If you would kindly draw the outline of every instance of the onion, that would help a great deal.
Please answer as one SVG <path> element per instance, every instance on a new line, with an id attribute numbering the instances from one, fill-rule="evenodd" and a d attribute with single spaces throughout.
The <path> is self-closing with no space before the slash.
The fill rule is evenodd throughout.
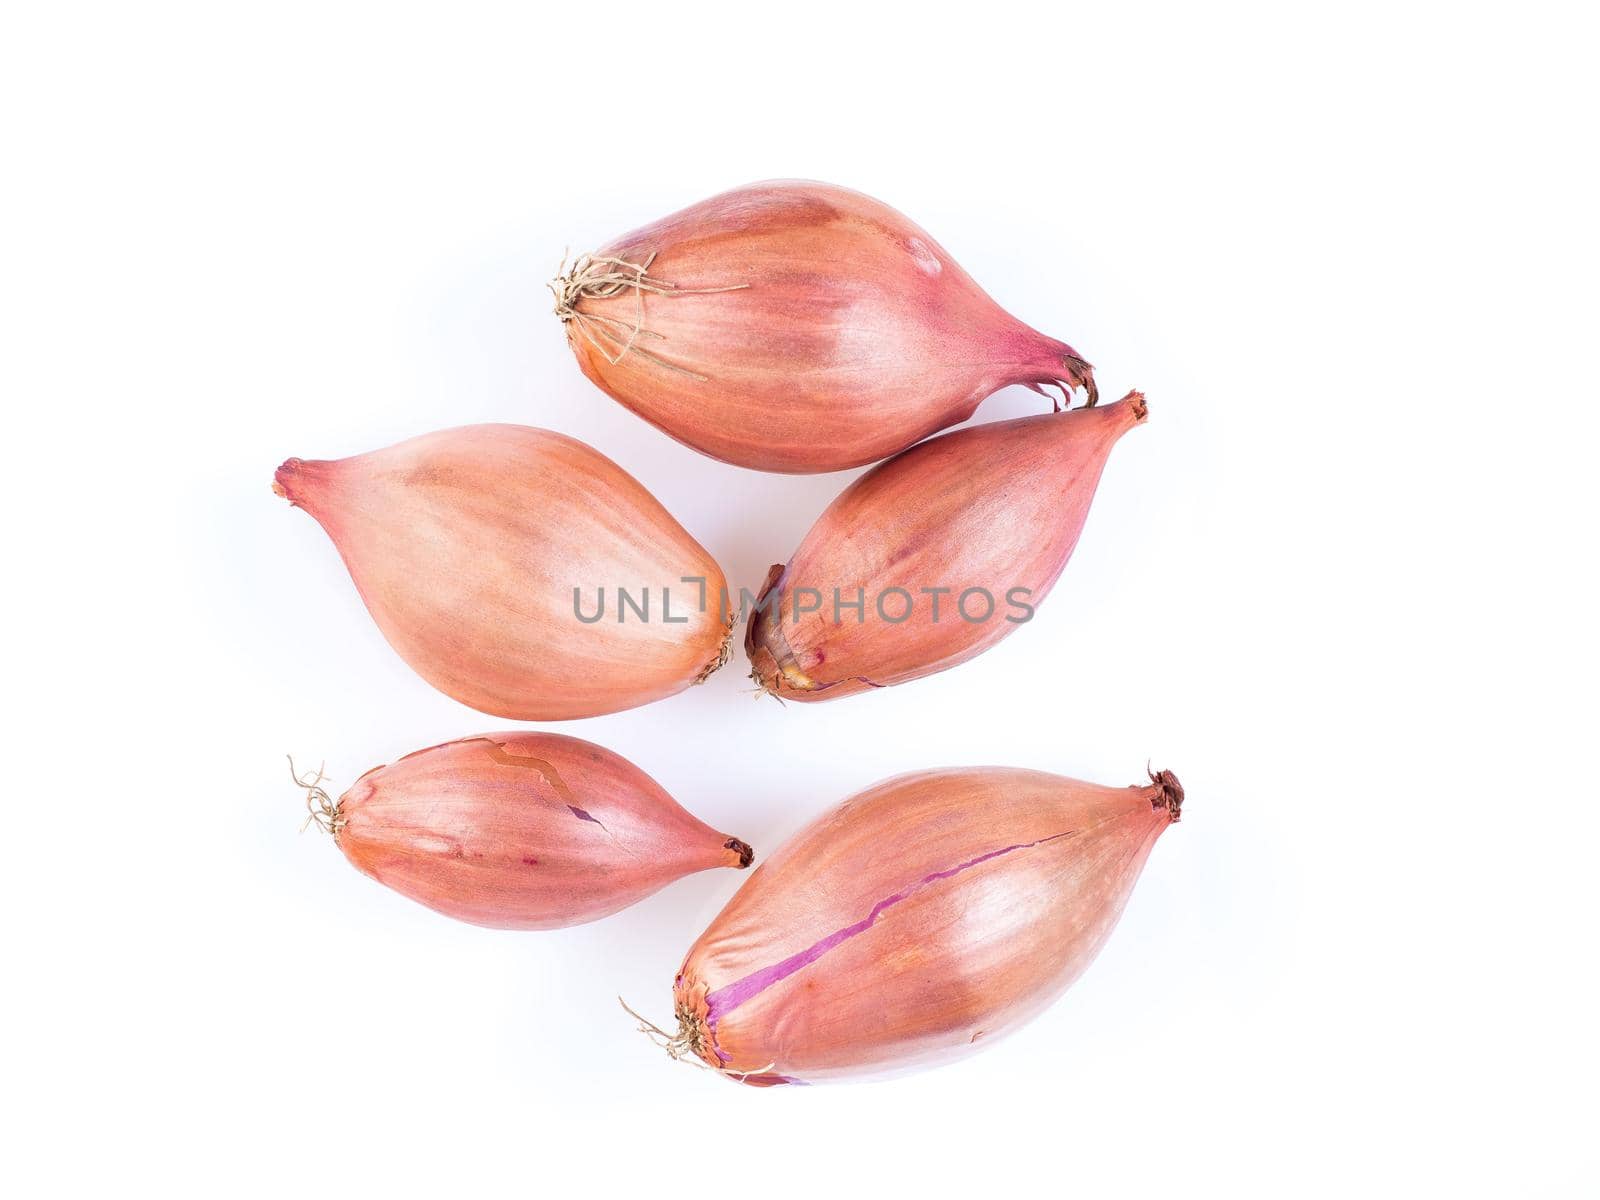
<path id="1" fill-rule="evenodd" d="M 350 863 L 375 880 L 441 913 L 478 925 L 508 929 L 551 929 L 592 921 L 629 906 L 683 876 L 714 867 L 747 867 L 754 853 L 746 843 L 713 830 L 682 809 L 655 781 L 621 756 L 584 740 L 550 733 L 515 732 L 470 737 L 417 752 L 366 773 L 334 804 L 320 785 L 322 776 L 295 781 L 306 788 L 313 820 L 331 833 Z"/>
<path id="2" fill-rule="evenodd" d="M 836 470 L 879 460 L 969 416 L 984 398 L 1008 384 L 1084 388 L 1091 406 L 1096 396 L 1091 367 L 1070 346 L 1032 330 L 1005 312 L 929 236 L 896 211 L 859 193 L 821 183 L 777 181 L 735 189 L 665 218 L 583 256 L 552 285 L 570 345 L 584 373 L 612 397 L 672 437 L 717 459 L 748 467 L 796 474 Z"/>
<path id="3" fill-rule="evenodd" d="M 804 828 L 755 872 L 690 949 L 674 985 L 679 1031 L 665 1041 L 674 1056 L 690 1056 L 738 1080 L 757 1085 L 824 1081 L 897 1072 L 959 1057 L 1019 1026 L 1048 1006 L 1082 973 L 1109 937 L 1158 835 L 1178 819 L 1184 792 L 1171 772 L 1154 774 L 1150 786 L 1104 787 L 1034 771 L 992 767 L 929 771 L 893 778 L 853 797 Z"/>
<path id="4" fill-rule="evenodd" d="M 755 680 L 772 695 L 802 701 L 832 699 L 925 676 L 971 659 L 1025 623 L 1059 577 L 1078 540 L 1107 457 L 1122 433 L 1146 420 L 1145 399 L 1136 391 L 1117 403 L 978 426 L 931 439 L 874 468 L 847 488 L 818 519 L 787 566 L 774 565 L 748 619 L 745 644 Z"/>
<path id="5" fill-rule="evenodd" d="M 438 689 L 481 712 L 518 720 L 561 720 L 616 712 L 673 694 L 703 679 L 725 662 L 733 619 L 723 615 L 724 576 L 714 560 L 636 479 L 583 442 L 549 431 L 512 425 L 480 425 L 437 432 L 382 450 L 338 461 L 287 460 L 277 471 L 274 490 L 311 514 L 333 540 L 378 627 L 403 659 Z"/>

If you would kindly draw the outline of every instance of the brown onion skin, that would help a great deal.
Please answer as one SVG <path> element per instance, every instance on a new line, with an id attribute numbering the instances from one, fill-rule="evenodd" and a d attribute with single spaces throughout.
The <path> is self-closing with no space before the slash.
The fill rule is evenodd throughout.
<path id="1" fill-rule="evenodd" d="M 1092 368 L 1068 344 L 1040 334 L 1003 311 L 930 236 L 890 207 L 846 188 L 806 181 L 773 181 L 742 187 L 697 204 L 610 242 L 597 255 L 640 265 L 679 294 L 657 294 L 626 287 L 609 296 L 583 295 L 566 311 L 567 338 L 585 374 L 613 398 L 674 438 L 718 460 L 765 471 L 812 474 L 875 462 L 970 416 L 984 398 L 1008 384 L 1082 386 L 1094 400 Z M 622 353 L 635 326 L 642 331 Z"/>
<path id="2" fill-rule="evenodd" d="M 834 699 L 931 675 L 972 658 L 1019 628 L 1022 609 L 1006 604 L 1011 589 L 1028 588 L 1024 604 L 1039 605 L 1060 575 L 1078 541 L 1109 452 L 1121 435 L 1147 418 L 1143 395 L 1133 393 L 1117 403 L 976 426 L 933 438 L 876 467 L 853 483 L 821 515 L 787 565 L 775 565 L 747 621 L 745 645 L 757 683 L 783 700 L 814 701 Z M 995 601 L 988 620 L 963 620 L 957 607 L 964 589 L 985 588 Z M 835 587 L 847 603 L 865 591 L 864 619 L 833 601 Z M 935 621 L 932 598 L 919 589 L 949 587 Z M 891 588 L 905 588 L 913 602 L 908 618 L 893 622 L 907 606 Z M 801 589 L 813 589 L 823 597 L 820 612 L 805 613 L 815 597 Z M 974 595 L 967 609 L 974 617 L 984 611 L 983 597 Z"/>
<path id="3" fill-rule="evenodd" d="M 589 742 L 557 734 L 521 731 L 469 737 L 423 750 L 366 773 L 342 796 L 330 821 L 339 848 L 356 868 L 389 888 L 445 915 L 490 928 L 529 930 L 558 928 L 596 920 L 637 902 L 683 876 L 716 867 L 747 867 L 753 854 L 748 844 L 711 829 L 680 807 L 653 779 L 622 757 Z"/>
<path id="4" fill-rule="evenodd" d="M 406 662 L 437 689 L 483 713 L 518 720 L 564 720 L 616 712 L 675 694 L 702 679 L 724 661 L 728 622 L 720 612 L 725 583 L 721 568 L 644 487 L 609 459 L 578 440 L 546 430 L 512 425 L 477 425 L 433 433 L 378 451 L 336 461 L 287 460 L 277 471 L 274 489 L 317 519 L 336 545 L 365 603 L 385 637 Z M 615 588 L 652 593 L 651 621 L 616 621 Z M 583 588 L 585 616 L 595 612 L 596 589 L 605 588 L 609 605 L 604 620 L 588 625 L 575 617 L 573 588 Z M 660 619 L 663 591 L 671 599 L 674 622 Z M 699 587 L 684 577 L 705 579 L 703 611 Z"/>
<path id="5" fill-rule="evenodd" d="M 1157 837 L 1178 818 L 1184 792 L 1170 772 L 1155 774 L 1149 786 L 1103 787 L 1037 771 L 990 767 L 929 771 L 897 777 L 860 793 L 811 823 L 762 864 L 690 949 L 673 988 L 682 1045 L 714 1068 L 748 1084 L 811 1083 L 888 1075 L 958 1058 L 1021 1025 L 1052 1003 L 1092 961 L 1113 930 Z"/>

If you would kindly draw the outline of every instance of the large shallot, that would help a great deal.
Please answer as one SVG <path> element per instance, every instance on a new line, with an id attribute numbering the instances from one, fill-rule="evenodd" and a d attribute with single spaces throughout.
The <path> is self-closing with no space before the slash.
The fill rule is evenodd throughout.
<path id="1" fill-rule="evenodd" d="M 1136 391 L 1117 403 L 976 426 L 925 441 L 860 477 L 823 512 L 787 565 L 774 565 L 748 619 L 745 645 L 757 683 L 783 700 L 822 701 L 912 680 L 960 664 L 1001 640 L 1029 619 L 1059 576 L 1078 541 L 1107 457 L 1121 435 L 1146 419 L 1145 399 Z"/>
<path id="2" fill-rule="evenodd" d="M 675 1056 L 694 1056 L 714 1069 L 749 1084 L 808 1083 L 889 1073 L 938 1063 L 970 1052 L 1029 1020 L 1056 999 L 1085 969 L 1110 936 L 1157 837 L 1178 819 L 1184 792 L 1171 772 L 1156 773 L 1148 786 L 1104 787 L 1025 769 L 971 768 L 922 772 L 891 779 L 851 798 L 804 828 L 756 871 L 691 948 L 674 984 L 678 1032 L 662 1038 Z"/>
<path id="3" fill-rule="evenodd" d="M 586 444 L 551 431 L 512 425 L 477 425 L 433 433 L 378 451 L 336 461 L 287 460 L 277 471 L 274 489 L 317 519 L 336 545 L 366 605 L 388 641 L 413 668 L 438 689 L 481 712 L 518 720 L 561 720 L 615 712 L 674 694 L 706 677 L 726 660 L 732 619 L 723 614 L 724 577 L 716 562 L 638 481 Z"/>
<path id="4" fill-rule="evenodd" d="M 656 782 L 625 759 L 592 743 L 554 733 L 516 732 L 471 737 L 422 750 L 365 773 L 335 803 L 320 786 L 321 777 L 301 779 L 314 820 L 330 833 L 351 863 L 373 879 L 437 911 L 473 924 L 506 929 L 551 929 L 599 919 L 636 902 L 683 876 L 715 867 L 748 867 L 753 852 L 746 843 L 713 830 L 681 808 Z"/>
<path id="5" fill-rule="evenodd" d="M 815 182 L 777 181 L 741 187 L 680 211 L 582 256 L 552 285 L 571 348 L 585 374 L 619 402 L 674 438 L 717 459 L 743 466 L 790 473 L 823 472 L 877 461 L 970 416 L 983 398 L 1010 384 L 1085 389 L 1091 407 L 1096 396 L 1091 367 L 1071 346 L 1031 329 L 1001 309 L 931 237 L 896 211 L 858 192 Z"/>

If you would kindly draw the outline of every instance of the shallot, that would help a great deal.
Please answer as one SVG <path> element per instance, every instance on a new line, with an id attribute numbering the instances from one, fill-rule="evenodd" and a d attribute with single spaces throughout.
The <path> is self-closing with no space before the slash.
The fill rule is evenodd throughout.
<path id="1" fill-rule="evenodd" d="M 747 843 L 711 829 L 684 810 L 654 780 L 624 758 L 590 742 L 562 735 L 526 731 L 475 736 L 422 750 L 363 774 L 335 803 L 321 786 L 321 776 L 295 779 L 306 790 L 313 820 L 329 832 L 352 865 L 382 884 L 441 913 L 481 926 L 508 929 L 552 929 L 596 920 L 635 903 L 685 875 L 716 867 L 747 868 L 754 854 Z"/>
<path id="2" fill-rule="evenodd" d="M 930 236 L 893 209 L 860 193 L 816 182 L 776 181 L 746 186 L 698 203 L 582 256 L 552 284 L 569 343 L 584 373 L 612 397 L 672 437 L 717 459 L 748 467 L 788 473 L 828 472 L 879 460 L 970 416 L 985 397 L 1010 384 L 1084 390 L 1091 407 L 1097 398 L 1091 367 L 1071 346 L 1033 330 L 1001 309 Z"/>
<path id="3" fill-rule="evenodd" d="M 713 558 L 639 482 L 589 445 L 551 431 L 512 425 L 479 425 L 441 431 L 337 462 L 290 459 L 277 469 L 274 490 L 314 517 L 333 540 L 379 629 L 406 662 L 440 691 L 486 714 L 520 720 L 562 720 L 610 713 L 666 697 L 704 679 L 726 661 L 733 620 L 724 612 L 725 578 Z"/>
<path id="4" fill-rule="evenodd" d="M 815 523 L 789 562 L 773 566 L 748 618 L 745 643 L 755 681 L 779 698 L 806 701 L 833 699 L 926 676 L 971 659 L 1027 622 L 1062 572 L 1079 538 L 1109 452 L 1123 433 L 1146 420 L 1145 398 L 1135 391 L 1117 403 L 976 426 L 929 439 L 868 472 L 841 493 Z"/>
<path id="5" fill-rule="evenodd" d="M 1170 771 L 1153 774 L 1149 786 L 1103 787 L 1036 771 L 990 767 L 927 771 L 894 778 L 858 794 L 811 823 L 762 864 L 690 949 L 674 984 L 677 1033 L 654 1030 L 676 1057 L 693 1057 L 731 1078 L 757 1086 L 881 1075 L 936 1064 L 968 1053 L 1025 1023 L 1053 1002 L 1086 968 L 1110 936 L 1157 837 L 1179 817 L 1184 792 Z"/>

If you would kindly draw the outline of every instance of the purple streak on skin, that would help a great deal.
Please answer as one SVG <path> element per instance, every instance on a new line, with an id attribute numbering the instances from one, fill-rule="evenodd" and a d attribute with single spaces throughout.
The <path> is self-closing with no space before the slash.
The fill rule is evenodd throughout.
<path id="1" fill-rule="evenodd" d="M 797 972 L 849 939 L 869 929 L 885 910 L 915 894 L 927 885 L 949 878 L 978 865 L 1018 850 L 1026 849 L 1074 835 L 1074 830 L 1042 838 L 1033 842 L 1010 845 L 978 856 L 951 868 L 926 875 L 910 887 L 876 903 L 866 917 L 827 936 L 802 951 L 707 994 L 707 1028 L 713 1033 L 720 1018 L 766 989 Z M 725 1061 L 729 1060 L 718 1047 L 717 1054 Z"/>
<path id="2" fill-rule="evenodd" d="M 599 821 L 586 811 L 574 805 L 568 804 L 569 811 L 582 820 L 598 824 L 602 824 Z"/>

